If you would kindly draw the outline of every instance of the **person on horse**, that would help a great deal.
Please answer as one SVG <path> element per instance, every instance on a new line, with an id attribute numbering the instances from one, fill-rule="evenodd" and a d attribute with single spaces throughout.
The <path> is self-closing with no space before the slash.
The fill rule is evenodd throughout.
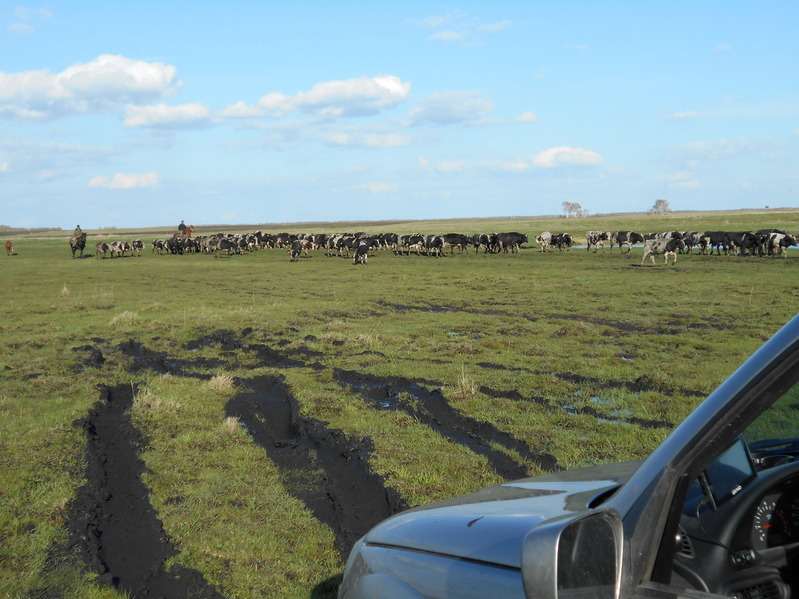
<path id="1" fill-rule="evenodd" d="M 183 220 L 182 219 L 180 223 L 178 226 L 178 231 L 181 237 L 182 236 L 183 236 L 186 229 L 187 228 Z"/>
<path id="2" fill-rule="evenodd" d="M 81 225 L 77 225 L 74 231 L 74 237 L 79 237 L 83 232 L 80 226 Z"/>

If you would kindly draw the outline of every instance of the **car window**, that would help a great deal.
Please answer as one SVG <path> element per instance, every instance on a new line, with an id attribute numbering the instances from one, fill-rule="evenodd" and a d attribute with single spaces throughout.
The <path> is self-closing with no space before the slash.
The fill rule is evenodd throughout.
<path id="1" fill-rule="evenodd" d="M 778 440 L 789 440 L 796 441 L 799 437 L 799 385 L 795 385 L 784 394 L 767 410 L 762 413 L 746 430 L 744 436 L 751 449 L 767 449 L 770 445 L 773 450 L 779 447 Z"/>
<path id="2" fill-rule="evenodd" d="M 784 597 L 795 580 L 785 573 L 790 570 L 786 549 L 799 547 L 799 383 L 792 383 L 798 373 L 788 371 L 788 375 L 763 391 L 761 397 L 778 394 L 777 400 L 752 421 L 727 449 L 704 465 L 701 473 L 686 488 L 673 548 L 670 587 L 677 590 L 743 597 L 765 596 Z"/>

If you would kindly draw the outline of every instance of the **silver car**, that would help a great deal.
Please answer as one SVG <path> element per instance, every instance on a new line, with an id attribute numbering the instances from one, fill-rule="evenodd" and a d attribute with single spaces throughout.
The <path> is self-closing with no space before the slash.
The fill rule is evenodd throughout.
<path id="1" fill-rule="evenodd" d="M 360 539 L 351 551 L 338 599 L 449 599 L 518 598 L 737 597 L 741 599 L 784 599 L 799 597 L 799 333 L 799 315 L 778 332 L 684 420 L 646 460 L 543 475 L 489 487 L 465 496 L 412 509 L 385 520 Z"/>

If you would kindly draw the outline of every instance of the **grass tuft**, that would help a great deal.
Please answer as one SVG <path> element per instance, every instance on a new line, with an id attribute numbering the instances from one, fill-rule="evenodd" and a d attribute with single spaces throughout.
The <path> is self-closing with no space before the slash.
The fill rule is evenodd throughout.
<path id="1" fill-rule="evenodd" d="M 451 393 L 452 399 L 463 400 L 467 400 L 473 398 L 476 394 L 479 387 L 473 379 L 467 375 L 463 364 L 461 364 L 460 373 Z"/>
<path id="2" fill-rule="evenodd" d="M 217 391 L 222 391 L 234 389 L 235 385 L 233 378 L 231 376 L 224 374 L 219 374 L 221 375 L 216 375 L 207 382 L 207 386 L 212 390 Z"/>
<path id="3" fill-rule="evenodd" d="M 133 326 L 139 323 L 139 316 L 137 312 L 129 311 L 124 311 L 111 319 L 108 326 L 115 327 L 122 325 Z"/>
<path id="4" fill-rule="evenodd" d="M 239 417 L 234 416 L 229 416 L 224 419 L 221 425 L 221 429 L 223 433 L 228 434 L 236 434 L 239 430 L 241 425 Z"/>

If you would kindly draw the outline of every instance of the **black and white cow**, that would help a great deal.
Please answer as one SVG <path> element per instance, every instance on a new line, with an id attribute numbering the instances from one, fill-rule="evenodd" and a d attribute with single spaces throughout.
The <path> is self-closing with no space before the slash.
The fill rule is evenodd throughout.
<path id="1" fill-rule="evenodd" d="M 654 265 L 656 255 L 664 255 L 664 262 L 667 266 L 669 256 L 673 257 L 673 264 L 676 264 L 676 255 L 678 251 L 685 249 L 685 244 L 682 239 L 653 239 L 645 241 L 641 265 L 643 265 L 646 258 L 649 257 Z"/>
<path id="2" fill-rule="evenodd" d="M 437 235 L 427 235 L 425 238 L 424 248 L 427 256 L 440 257 L 444 255 L 444 243 L 443 236 Z"/>
<path id="3" fill-rule="evenodd" d="M 703 254 L 709 249 L 709 254 L 713 255 L 713 249 L 716 249 L 717 255 L 721 255 L 722 249 L 725 255 L 729 253 L 730 242 L 726 231 L 710 231 L 703 233 L 700 247 Z"/>
<path id="4" fill-rule="evenodd" d="M 731 250 L 737 255 L 743 254 L 744 255 L 754 256 L 756 251 L 760 245 L 757 238 L 753 232 L 727 232 L 728 243 Z"/>
<path id="5" fill-rule="evenodd" d="M 646 240 L 642 234 L 630 231 L 619 231 L 615 232 L 612 232 L 609 237 L 610 243 L 610 249 L 612 249 L 614 244 L 618 244 L 620 251 L 623 251 L 623 247 L 627 246 L 627 252 L 631 251 L 634 244 L 639 243 L 645 243 Z"/>
<path id="6" fill-rule="evenodd" d="M 528 243 L 528 235 L 516 232 L 510 232 L 506 233 L 497 233 L 497 242 L 499 247 L 503 253 L 507 253 L 509 250 L 513 253 L 518 253 L 524 243 Z"/>
<path id="7" fill-rule="evenodd" d="M 303 242 L 299 239 L 295 239 L 291 244 L 289 249 L 290 257 L 290 261 L 294 262 L 298 262 L 302 251 Z"/>
<path id="8" fill-rule="evenodd" d="M 604 249 L 605 242 L 609 240 L 609 233 L 602 231 L 587 231 L 586 235 L 587 247 L 587 251 L 591 251 L 596 252 L 598 247 L 602 247 Z"/>
<path id="9" fill-rule="evenodd" d="M 417 234 L 401 235 L 399 239 L 398 252 L 404 252 L 407 256 L 413 250 L 417 255 L 421 255 L 421 251 L 425 249 L 425 236 L 418 232 Z"/>
<path id="10" fill-rule="evenodd" d="M 692 232 L 687 232 L 683 233 L 682 238 L 686 246 L 687 253 L 692 254 L 694 247 L 701 247 L 703 233 L 694 231 Z"/>
<path id="11" fill-rule="evenodd" d="M 119 257 L 124 257 L 125 253 L 130 251 L 131 248 L 129 242 L 118 241 L 114 241 L 109 244 L 109 252 L 112 258 L 113 258 L 115 254 Z"/>
<path id="12" fill-rule="evenodd" d="M 557 247 L 561 251 L 564 249 L 569 250 L 572 244 L 573 244 L 573 240 L 570 234 L 563 232 L 565 233 L 557 233 L 552 235 L 551 243 L 552 247 Z"/>
<path id="13" fill-rule="evenodd" d="M 467 235 L 456 233 L 449 233 L 442 236 L 444 248 L 450 247 L 450 254 L 453 254 L 456 248 L 462 253 L 466 251 L 467 247 L 471 242 Z"/>
<path id="14" fill-rule="evenodd" d="M 776 256 L 782 255 L 785 258 L 787 258 L 787 248 L 791 246 L 795 246 L 799 243 L 795 237 L 789 234 L 779 233 L 773 233 L 769 236 L 768 245 L 768 251 L 769 255 Z"/>
<path id="15" fill-rule="evenodd" d="M 362 264 L 367 264 L 370 251 L 372 247 L 372 240 L 368 238 L 359 240 L 358 246 L 355 248 L 353 260 L 353 265 Z"/>
<path id="16" fill-rule="evenodd" d="M 550 231 L 546 231 L 538 235 L 535 239 L 541 248 L 542 254 L 550 250 L 552 243 L 552 235 Z"/>
<path id="17" fill-rule="evenodd" d="M 472 236 L 472 244 L 475 248 L 475 253 L 478 253 L 482 247 L 484 252 L 485 253 L 493 252 L 496 245 L 496 234 L 491 234 L 479 233 Z"/>
<path id="18" fill-rule="evenodd" d="M 141 256 L 141 253 L 144 248 L 144 242 L 140 239 L 134 239 L 131 243 L 131 255 L 139 257 Z"/>

